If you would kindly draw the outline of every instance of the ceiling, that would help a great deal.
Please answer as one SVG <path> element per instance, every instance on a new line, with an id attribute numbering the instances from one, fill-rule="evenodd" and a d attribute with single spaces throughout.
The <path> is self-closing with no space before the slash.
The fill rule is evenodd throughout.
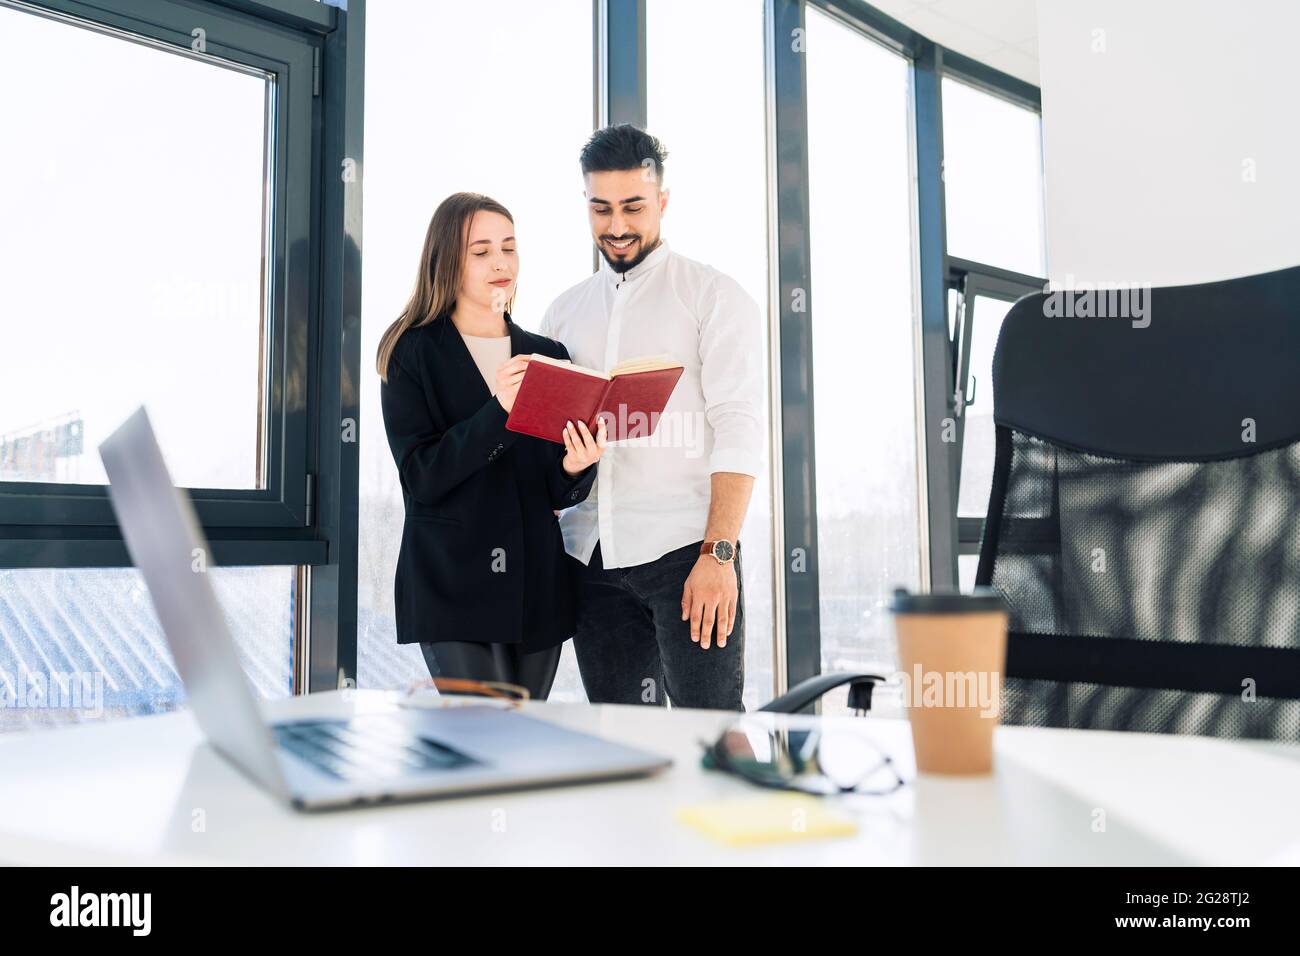
<path id="1" fill-rule="evenodd" d="M 1037 33 L 1036 0 L 866 0 L 869 4 L 939 44 L 1036 85 L 1039 81 Z"/>

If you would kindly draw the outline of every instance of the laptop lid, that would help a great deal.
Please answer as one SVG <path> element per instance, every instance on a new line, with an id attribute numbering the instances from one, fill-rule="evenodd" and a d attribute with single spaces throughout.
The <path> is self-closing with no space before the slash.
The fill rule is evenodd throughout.
<path id="1" fill-rule="evenodd" d="M 188 495 L 174 487 L 146 411 L 142 406 L 98 447 L 109 479 L 110 497 L 132 560 L 142 574 L 199 726 L 213 745 L 249 775 L 280 796 L 286 796 L 288 788 L 274 751 L 271 731 L 262 719 L 255 694 L 242 671 L 236 648 L 208 574 L 212 557 Z"/>

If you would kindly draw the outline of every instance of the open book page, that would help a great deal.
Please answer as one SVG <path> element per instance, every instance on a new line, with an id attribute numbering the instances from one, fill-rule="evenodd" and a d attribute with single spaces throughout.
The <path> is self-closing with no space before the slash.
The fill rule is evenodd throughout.
<path id="1" fill-rule="evenodd" d="M 569 360 L 554 359 L 540 354 L 534 354 L 531 361 L 547 364 L 592 376 L 598 378 L 608 380 L 610 376 L 602 372 L 576 364 Z"/>
<path id="2" fill-rule="evenodd" d="M 656 355 L 635 358 L 622 361 L 613 367 L 608 374 L 611 378 L 618 375 L 682 367 L 680 363 L 665 355 Z"/>
<path id="3" fill-rule="evenodd" d="M 610 379 L 617 375 L 681 367 L 681 363 L 666 355 L 644 356 L 625 360 L 615 365 L 608 374 L 565 360 L 554 359 L 537 353 L 532 360 L 605 379 Z"/>

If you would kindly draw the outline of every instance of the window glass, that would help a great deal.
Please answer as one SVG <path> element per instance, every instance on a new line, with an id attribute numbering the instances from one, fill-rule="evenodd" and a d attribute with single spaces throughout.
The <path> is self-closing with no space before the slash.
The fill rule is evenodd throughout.
<path id="1" fill-rule="evenodd" d="M 1 112 L 6 146 L 0 152 L 0 229 L 0 335 L 0 480 L 100 484 L 107 481 L 95 447 L 138 405 L 146 404 L 178 486 L 248 489 L 265 487 L 265 277 L 269 78 L 0 6 L 0 87 L 7 91 Z"/>
<path id="2" fill-rule="evenodd" d="M 994 466 L 995 446 L 993 410 L 992 369 L 993 356 L 1002 322 L 1012 303 L 976 295 L 972 301 L 971 344 L 969 370 L 973 382 L 968 383 L 966 395 L 974 400 L 964 408 L 964 426 L 959 493 L 958 515 L 966 517 L 984 517 L 987 510 Z"/>
<path id="3" fill-rule="evenodd" d="M 951 78 L 944 78 L 942 86 L 944 150 L 944 173 L 948 255 L 1034 276 L 1042 276 L 1045 270 L 1043 224 L 1043 184 L 1039 114 Z"/>
<path id="4" fill-rule="evenodd" d="M 920 579 L 920 540 L 915 372 L 915 321 L 912 294 L 911 180 L 909 150 L 909 66 L 906 60 L 810 7 L 807 14 L 809 162 L 816 470 L 822 662 L 823 671 L 892 665 L 896 654 L 887 606 L 894 587 L 916 588 Z M 862 91 L 848 102 L 844 90 Z"/>
<path id="5" fill-rule="evenodd" d="M 647 7 L 648 130 L 662 140 L 669 152 L 664 183 L 671 193 L 662 233 L 676 252 L 711 265 L 737 280 L 762 309 L 764 344 L 767 348 L 768 273 L 763 28 L 762 0 L 729 0 L 703 5 L 691 0 L 658 0 Z M 740 538 L 744 549 L 746 677 L 745 705 L 752 710 L 773 698 L 773 577 L 771 533 L 771 482 L 766 470 L 757 478 Z M 702 87 L 696 74 L 680 69 L 683 62 L 708 63 L 709 83 Z M 770 448 L 765 448 L 765 461 L 770 461 Z"/>
<path id="6" fill-rule="evenodd" d="M 185 694 L 141 574 L 135 568 L 0 570 L 0 731 L 28 729 L 80 721 L 171 711 L 184 701 Z M 261 698 L 285 697 L 292 693 L 296 575 L 293 567 L 213 567 L 208 571 L 236 645 L 246 675 Z"/>

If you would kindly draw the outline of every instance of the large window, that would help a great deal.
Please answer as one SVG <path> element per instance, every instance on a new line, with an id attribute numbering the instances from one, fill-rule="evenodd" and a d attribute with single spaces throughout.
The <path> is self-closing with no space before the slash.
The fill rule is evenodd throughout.
<path id="1" fill-rule="evenodd" d="M 106 480 L 95 446 L 139 404 L 146 403 L 178 483 L 191 487 L 264 488 L 262 337 L 266 323 L 264 285 L 268 79 L 0 7 L 0 82 L 7 91 L 4 119 L 9 147 L 0 152 L 0 178 L 24 188 L 4 190 L 0 248 L 7 278 L 0 290 L 6 344 L 0 356 L 0 480 L 101 484 Z M 179 117 L 201 117 L 202 136 L 176 135 Z"/>
<path id="2" fill-rule="evenodd" d="M 0 524 L 114 525 L 96 447 L 137 405 L 146 405 L 176 482 L 205 492 L 195 496 L 200 517 L 208 526 L 298 526 L 306 524 L 308 255 L 287 256 L 287 245 L 309 239 L 312 154 L 312 47 L 307 41 L 248 26 L 213 9 L 198 17 L 177 5 L 158 3 L 130 18 L 105 12 L 105 25 L 84 24 L 0 6 L 0 84 L 14 94 L 5 99 L 6 148 L 0 154 L 4 181 L 24 184 L 0 196 L 0 254 L 7 265 L 0 303 L 4 342 L 0 365 Z M 286 82 L 294 69 L 303 76 L 297 85 Z"/>
<path id="3" fill-rule="evenodd" d="M 909 66 L 906 60 L 811 7 L 807 14 L 808 147 L 815 408 L 816 493 L 823 670 L 891 664 L 895 655 L 887 603 L 894 587 L 917 587 L 920 570 L 915 364 L 909 140 Z"/>
<path id="4" fill-rule="evenodd" d="M 417 646 L 396 646 L 393 583 L 404 512 L 397 471 L 386 441 L 373 362 L 379 336 L 398 315 L 414 285 L 422 240 L 435 207 L 456 190 L 487 193 L 510 209 L 516 221 L 520 271 L 514 320 L 533 330 L 554 297 L 591 274 L 593 259 L 577 155 L 592 130 L 592 4 L 587 0 L 540 3 L 508 0 L 488 5 L 461 3 L 369 5 L 367 21 L 365 255 L 363 302 L 358 645 L 359 686 L 397 686 L 429 675 Z M 585 699 L 570 645 L 566 647 L 551 699 Z"/>
<path id="5" fill-rule="evenodd" d="M 364 132 L 339 119 L 359 87 L 346 79 L 346 8 L 331 4 L 237 12 L 171 0 L 97 0 L 94 25 L 0 1 L 0 81 L 7 91 L 0 176 L 19 187 L 0 192 L 0 331 L 0 527 L 19 530 L 0 538 L 0 666 L 28 667 L 34 649 L 77 649 L 107 675 L 151 674 L 138 692 L 169 707 L 175 677 L 153 666 L 147 628 L 94 631 L 101 619 L 129 615 L 140 595 L 106 493 L 96 446 L 137 404 L 147 405 L 175 479 L 192 495 L 198 515 L 231 580 L 262 591 L 227 591 L 274 619 L 243 652 L 264 693 L 294 684 L 292 635 L 300 631 L 307 594 L 326 630 L 351 627 L 351 561 L 357 561 L 356 677 L 363 686 L 397 687 L 427 674 L 419 649 L 394 643 L 393 580 L 403 518 L 399 479 L 385 440 L 373 359 L 378 338 L 410 296 L 426 227 L 437 204 L 455 190 L 485 192 L 515 213 L 522 271 L 514 320 L 533 329 L 554 297 L 590 274 L 594 261 L 576 156 L 593 127 L 595 42 L 591 0 L 369 5 Z M 783 0 L 658 0 L 645 4 L 644 49 L 634 40 L 638 5 L 606 4 L 611 110 L 638 113 L 669 148 L 666 238 L 681 253 L 731 274 L 767 312 L 771 272 L 782 290 L 807 269 L 810 341 L 764 341 L 787 387 L 786 444 L 815 440 L 815 487 L 798 484 L 799 462 L 785 461 L 784 530 L 814 528 L 822 669 L 892 664 L 888 602 L 892 588 L 922 581 L 919 374 L 934 402 L 934 336 L 919 334 L 914 287 L 931 294 L 938 260 L 952 296 L 952 329 L 971 402 L 962 412 L 960 468 L 952 467 L 965 571 L 991 475 L 991 354 L 1007 304 L 1044 272 L 1040 128 L 1033 89 L 989 72 L 942 79 L 943 182 L 937 173 L 939 98 L 912 97 L 910 56 L 922 81 L 931 46 L 882 19 Z M 787 661 L 804 673 L 816 659 L 797 620 L 814 599 L 772 547 L 773 489 L 763 470 L 745 523 L 748 707 L 763 704 Z M 311 644 L 313 689 L 329 686 L 352 665 L 351 639 L 324 632 Z M 571 649 L 566 647 L 553 698 L 584 697 Z M 806 119 L 807 208 L 787 181 Z M 356 303 L 359 182 L 365 172 L 365 282 Z M 787 654 L 776 660 L 774 609 L 784 609 Z M 950 532 L 953 514 L 930 515 L 932 545 Z M 938 195 L 944 196 L 947 262 L 937 251 Z M 787 41 L 786 26 L 807 23 L 798 50 Z M 292 569 L 330 564 L 310 582 Z M 770 223 L 768 176 L 780 185 Z M 768 263 L 771 236 L 780 237 L 780 261 Z M 122 713 L 146 706 L 122 697 Z M 917 156 L 928 178 L 913 182 Z M 782 165 L 766 168 L 771 145 Z"/>
<path id="6" fill-rule="evenodd" d="M 339 336 L 339 305 L 321 305 L 322 229 L 313 230 L 313 212 L 331 212 L 319 174 L 322 142 L 332 140 L 339 111 L 318 82 L 324 33 L 345 34 L 331 8 L 258 14 L 163 0 L 100 0 L 96 4 L 0 5 L 0 85 L 3 89 L 0 217 L 0 492 L 0 725 L 25 727 L 68 718 L 153 712 L 173 707 L 183 695 L 144 586 L 119 535 L 97 446 L 140 404 L 147 407 L 173 478 L 191 497 L 221 565 L 210 570 L 249 676 L 264 697 L 291 693 L 305 675 L 303 647 L 294 645 L 307 617 L 304 568 L 345 549 L 337 530 L 322 532 L 313 517 L 313 483 L 321 467 L 313 424 L 321 416 L 318 347 Z M 60 706 L 64 694 L 94 695 L 87 706 Z M 341 76 L 344 53 L 334 52 L 331 66 Z"/>
<path id="7" fill-rule="evenodd" d="M 763 3 L 759 0 L 731 0 L 703 5 L 691 0 L 657 0 L 647 6 L 647 64 L 648 128 L 669 150 L 665 184 L 670 190 L 670 202 L 662 230 L 676 252 L 711 265 L 737 280 L 762 309 L 766 349 L 768 267 L 764 120 Z M 745 703 L 751 710 L 773 697 L 773 578 L 771 528 L 771 484 L 766 470 L 757 478 L 741 537 L 744 553 L 746 672 Z M 702 88 L 697 74 L 681 69 L 686 62 L 708 63 L 710 82 Z"/>

